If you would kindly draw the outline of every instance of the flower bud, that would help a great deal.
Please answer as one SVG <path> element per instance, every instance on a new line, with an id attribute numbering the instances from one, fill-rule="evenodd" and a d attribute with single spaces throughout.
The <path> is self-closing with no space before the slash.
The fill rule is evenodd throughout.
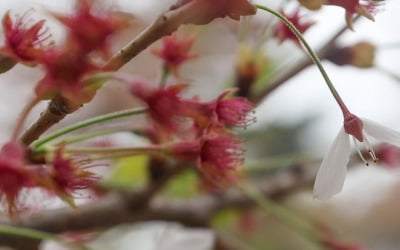
<path id="1" fill-rule="evenodd" d="M 249 96 L 252 88 L 258 78 L 262 72 L 268 65 L 268 60 L 266 56 L 258 50 L 253 50 L 244 44 L 238 48 L 238 55 L 236 63 L 236 73 L 235 77 L 236 85 L 239 89 L 237 94 L 240 96 L 247 97 Z"/>
<path id="2" fill-rule="evenodd" d="M 306 8 L 313 11 L 318 10 L 321 8 L 324 2 L 323 0 L 298 0 L 301 5 Z"/>
<path id="3" fill-rule="evenodd" d="M 338 65 L 351 65 L 360 68 L 368 68 L 373 67 L 374 63 L 375 53 L 376 49 L 375 46 L 368 42 L 362 41 L 350 46 L 334 49 L 327 57 L 327 59 L 334 63 Z"/>
<path id="4" fill-rule="evenodd" d="M 18 62 L 11 57 L 3 55 L 0 54 L 0 74 L 8 71 L 14 67 L 16 64 Z"/>

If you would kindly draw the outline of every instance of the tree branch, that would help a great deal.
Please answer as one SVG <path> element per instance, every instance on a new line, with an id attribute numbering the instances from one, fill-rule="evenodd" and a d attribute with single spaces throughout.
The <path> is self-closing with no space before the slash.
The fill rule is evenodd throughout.
<path id="1" fill-rule="evenodd" d="M 185 23 L 185 9 L 190 6 L 185 6 L 176 10 L 164 12 L 140 34 L 136 38 L 131 41 L 106 63 L 103 68 L 104 71 L 115 71 L 119 69 L 154 42 L 166 35 L 170 34 L 176 30 L 181 24 Z M 28 145 L 38 138 L 52 126 L 65 118 L 69 114 L 73 113 L 83 105 L 82 103 L 74 103 L 62 97 L 58 96 L 51 100 L 46 110 L 42 114 L 37 121 L 35 121 L 21 137 L 21 141 L 26 145 Z"/>
<path id="2" fill-rule="evenodd" d="M 257 103 L 263 100 L 267 96 L 284 83 L 308 67 L 309 66 L 314 64 L 311 58 L 307 57 L 298 64 L 270 83 L 267 88 L 257 95 L 252 98 L 252 102 L 253 101 Z M 344 26 L 344 27 L 336 32 L 316 53 L 321 60 L 325 58 L 332 50 L 336 49 L 336 41 L 344 32 L 348 30 L 348 26 Z M 354 20 L 355 23 L 358 19 L 359 21 L 360 16 L 358 16 Z"/>
<path id="3" fill-rule="evenodd" d="M 245 195 L 237 189 L 231 189 L 221 194 L 207 194 L 186 200 L 178 200 L 173 201 L 169 198 L 157 197 L 149 202 L 147 207 L 145 200 L 148 200 L 149 190 L 144 190 L 132 193 L 114 192 L 99 200 L 75 210 L 68 209 L 48 211 L 44 214 L 22 218 L 14 225 L 20 227 L 29 228 L 52 233 L 62 233 L 67 231 L 84 230 L 90 230 L 107 227 L 123 223 L 154 220 L 173 221 L 181 223 L 187 226 L 196 227 L 207 227 L 211 218 L 219 211 L 225 208 L 236 207 L 249 207 L 255 205 L 253 200 Z M 260 191 L 267 197 L 274 199 L 278 199 L 296 191 L 303 187 L 309 186 L 312 183 L 316 169 L 308 167 L 295 167 L 287 171 L 270 176 L 267 180 L 262 180 L 256 185 Z M 0 245 L 14 246 L 21 243 L 21 239 L 16 237 L 12 238 L 0 235 Z M 28 246 L 19 249 L 35 249 Z M 33 242 L 28 242 L 31 247 Z"/>

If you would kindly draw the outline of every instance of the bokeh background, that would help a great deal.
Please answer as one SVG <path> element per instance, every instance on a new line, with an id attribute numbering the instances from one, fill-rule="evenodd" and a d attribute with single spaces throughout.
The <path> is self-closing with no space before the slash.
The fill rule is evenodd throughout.
<path id="1" fill-rule="evenodd" d="M 316 67 L 311 66 L 288 81 L 273 93 L 256 108 L 257 123 L 251 126 L 245 135 L 254 140 L 247 143 L 249 157 L 270 157 L 300 154 L 315 159 L 321 159 L 342 125 L 341 113 Z M 356 166 L 350 170 L 343 191 L 329 201 L 312 200 L 311 189 L 294 194 L 283 201 L 285 206 L 307 220 L 322 220 L 336 230 L 342 238 L 364 243 L 367 249 L 380 250 L 400 250 L 400 168 L 394 167 L 389 168 L 378 164 L 368 167 Z M 375 68 L 360 69 L 350 66 L 338 66 L 328 62 L 323 63 L 333 82 L 352 112 L 400 131 L 400 80 L 384 70 L 400 76 L 400 34 L 398 30 L 400 7 L 400 1 L 387 0 L 379 9 L 374 23 L 363 18 L 354 25 L 355 31 L 347 31 L 338 41 L 340 45 L 348 45 L 365 39 L 376 46 Z M 192 86 L 187 95 L 198 95 L 205 99 L 214 98 L 232 80 L 237 56 L 239 25 L 231 20 L 218 20 L 207 26 L 201 27 L 185 27 L 179 32 L 198 35 L 193 51 L 199 55 L 198 59 L 188 62 L 182 69 L 181 74 Z M 32 94 L 33 87 L 41 75 L 40 69 L 17 65 L 14 69 L 0 77 L 0 143 L 6 141 L 17 117 L 24 104 Z M 272 217 L 259 212 L 263 226 L 251 236 L 244 236 L 244 240 L 250 241 L 254 249 L 314 249 L 305 240 Z M 132 15 L 136 18 L 134 26 L 123 34 L 115 43 L 115 50 L 131 39 L 174 1 L 166 0 L 130 0 L 108 1 L 103 2 Z M 99 92 L 94 101 L 69 117 L 55 128 L 91 116 L 137 105 L 122 85 L 110 84 Z M 344 26 L 344 11 L 340 8 L 325 5 L 321 10 L 314 12 L 302 10 L 307 19 L 316 22 L 304 36 L 314 48 L 319 48 L 339 29 Z M 282 72 L 299 62 L 305 55 L 296 45 L 290 42 L 279 44 L 272 38 L 266 41 L 263 51 L 275 68 Z M 32 7 L 40 12 L 34 15 L 50 17 L 48 11 L 69 12 L 73 6 L 72 1 L 19 0 L 15 1 L 0 1 L 0 15 L 9 9 L 14 13 L 21 13 Z M 151 80 L 159 78 L 161 62 L 146 50 L 122 69 L 127 72 L 143 76 Z M 256 29 L 273 19 L 266 13 L 259 11 L 256 17 L 250 21 L 249 30 Z M 255 2 L 278 8 L 287 2 L 286 9 L 290 11 L 298 6 L 296 1 L 276 1 L 269 0 Z M 63 33 L 61 27 L 55 21 L 47 23 L 56 42 L 62 42 Z M 44 107 L 45 102 L 37 107 L 27 123 L 31 123 Z M 233 240 L 238 232 L 234 229 L 226 235 Z M 249 39 L 256 39 L 256 34 L 248 33 Z"/>

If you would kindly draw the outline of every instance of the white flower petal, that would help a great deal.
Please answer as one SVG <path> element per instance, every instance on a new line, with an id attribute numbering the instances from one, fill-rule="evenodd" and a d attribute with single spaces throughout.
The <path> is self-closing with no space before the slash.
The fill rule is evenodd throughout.
<path id="1" fill-rule="evenodd" d="M 367 119 L 362 119 L 364 127 L 365 132 L 371 136 L 372 137 L 380 141 L 386 142 L 400 147 L 400 133 L 394 130 L 381 125 L 375 122 L 371 121 Z"/>
<path id="2" fill-rule="evenodd" d="M 337 136 L 334 142 L 326 155 L 323 160 L 319 169 L 315 180 L 313 193 L 315 198 L 322 199 L 327 199 L 341 191 L 343 186 L 347 169 L 347 164 L 349 160 L 351 151 L 349 137 L 349 135 L 345 132 L 343 126 Z"/>

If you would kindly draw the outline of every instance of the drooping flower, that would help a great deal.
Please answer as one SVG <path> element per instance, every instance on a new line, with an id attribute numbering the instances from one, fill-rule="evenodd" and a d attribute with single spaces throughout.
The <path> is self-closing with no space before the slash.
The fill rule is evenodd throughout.
<path id="1" fill-rule="evenodd" d="M 291 40 L 298 44 L 300 44 L 299 40 L 293 32 L 284 22 L 280 21 L 279 21 L 275 27 L 274 34 L 274 35 L 278 40 L 281 43 L 287 40 Z M 304 18 L 299 15 L 299 9 L 298 9 L 291 14 L 288 14 L 282 13 L 298 30 L 302 34 L 308 30 L 314 23 L 309 21 L 307 21 L 301 20 Z"/>
<path id="2" fill-rule="evenodd" d="M 163 60 L 164 66 L 176 76 L 178 76 L 178 67 L 186 61 L 192 59 L 197 56 L 193 54 L 188 54 L 191 48 L 194 41 L 194 37 L 190 36 L 185 38 L 179 39 L 178 40 L 177 35 L 172 35 L 163 37 L 162 42 L 162 47 L 159 49 L 154 49 L 152 52 Z"/>
<path id="3" fill-rule="evenodd" d="M 28 167 L 26 163 L 26 155 L 23 146 L 15 142 L 10 142 L 5 144 L 2 148 L 0 152 L 0 192 L 1 200 L 5 199 L 7 203 L 8 207 L 8 212 L 11 216 L 16 212 L 17 208 L 16 204 L 16 200 L 18 196 L 22 189 L 32 187 L 37 185 L 37 176 L 33 168 Z"/>
<path id="4" fill-rule="evenodd" d="M 347 167 L 351 152 L 350 139 L 354 141 L 358 153 L 362 161 L 367 165 L 370 165 L 364 157 L 359 148 L 364 147 L 369 157 L 375 162 L 379 161 L 369 141 L 369 137 L 373 138 L 379 141 L 390 143 L 397 146 L 400 146 L 400 133 L 394 130 L 385 127 L 367 119 L 361 119 L 354 115 L 350 114 L 345 118 L 344 125 L 340 130 L 333 144 L 324 158 L 318 171 L 314 185 L 314 197 L 320 199 L 327 199 L 341 191 L 344 184 Z"/>
<path id="5" fill-rule="evenodd" d="M 384 0 L 326 0 L 325 6 L 326 5 L 333 5 L 341 7 L 345 9 L 345 17 L 347 25 L 349 29 L 353 30 L 353 18 L 355 14 L 358 14 L 363 16 L 373 21 L 374 21 L 374 18 L 373 14 L 375 14 L 377 6 L 383 3 Z"/>
<path id="6" fill-rule="evenodd" d="M 28 64 L 36 64 L 38 59 L 43 52 L 44 49 L 49 45 L 48 41 L 50 37 L 48 30 L 44 28 L 45 20 L 40 20 L 31 25 L 27 25 L 31 11 L 27 11 L 21 16 L 17 16 L 16 20 L 13 21 L 9 12 L 6 13 L 2 20 L 5 37 L 5 46 L 0 49 L 0 52 L 13 58 L 17 61 Z"/>
<path id="7" fill-rule="evenodd" d="M 171 7 L 172 10 L 180 8 L 185 11 L 186 15 L 184 22 L 185 23 L 195 24 L 200 25 L 206 24 L 217 18 L 229 17 L 235 20 L 239 20 L 241 16 L 255 15 L 256 11 L 256 8 L 246 0 L 178 0 L 176 4 Z"/>

